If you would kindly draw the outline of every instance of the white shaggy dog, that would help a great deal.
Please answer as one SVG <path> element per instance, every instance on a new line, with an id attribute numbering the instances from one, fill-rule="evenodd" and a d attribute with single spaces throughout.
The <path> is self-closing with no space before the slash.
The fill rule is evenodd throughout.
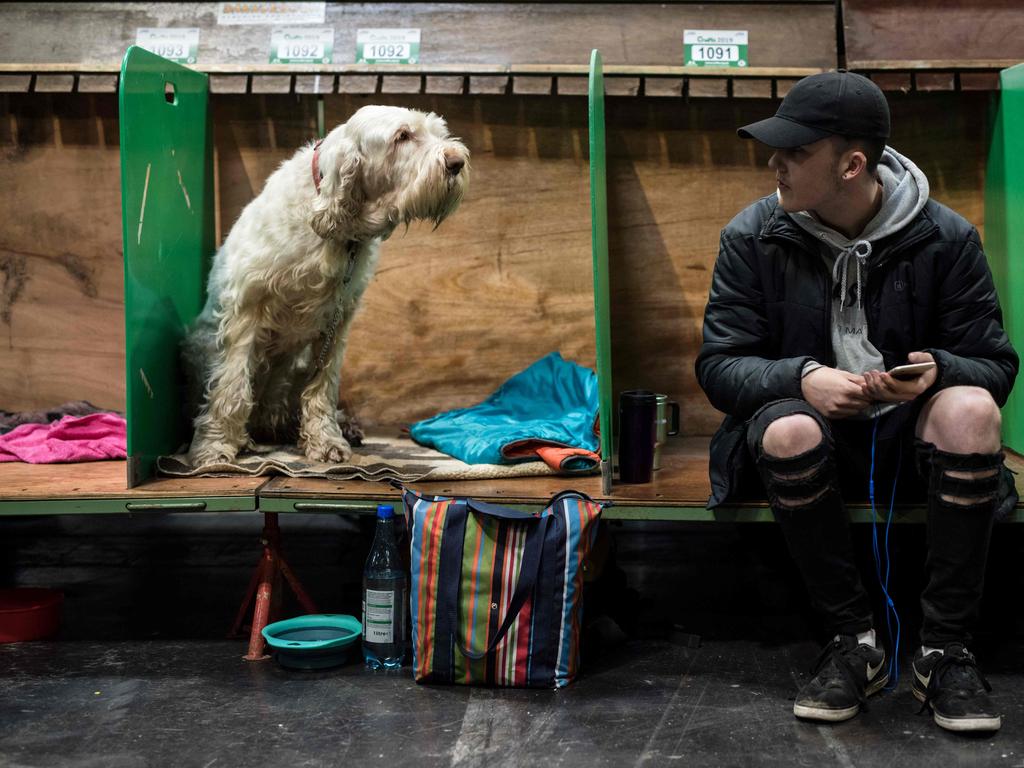
<path id="1" fill-rule="evenodd" d="M 183 344 L 183 357 L 194 403 L 200 403 L 189 455 L 194 466 L 231 460 L 256 439 L 296 441 L 311 460 L 337 462 L 348 460 L 352 451 L 339 426 L 348 417 L 337 411 L 340 368 L 351 319 L 377 265 L 379 244 L 399 225 L 418 219 L 433 220 L 435 227 L 458 207 L 468 184 L 468 149 L 450 134 L 442 117 L 392 106 L 365 106 L 315 146 L 305 146 L 270 175 L 262 192 L 244 209 L 215 258 L 209 279 L 207 303 Z"/>

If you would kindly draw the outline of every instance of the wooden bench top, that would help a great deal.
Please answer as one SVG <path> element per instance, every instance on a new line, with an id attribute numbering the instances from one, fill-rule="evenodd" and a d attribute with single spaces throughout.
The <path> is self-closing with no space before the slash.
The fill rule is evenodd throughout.
<path id="1" fill-rule="evenodd" d="M 16 462 L 0 464 L 0 514 L 58 514 L 119 512 L 244 511 L 285 512 L 368 512 L 378 502 L 398 502 L 399 492 L 386 483 L 357 480 L 342 481 L 287 477 L 157 478 L 127 490 L 123 460 L 75 464 L 30 465 Z M 749 503 L 712 511 L 704 509 L 710 492 L 707 468 L 709 437 L 686 437 L 669 439 L 662 460 L 662 467 L 648 485 L 614 484 L 611 496 L 602 495 L 600 476 L 547 476 L 498 480 L 410 483 L 411 487 L 428 494 L 468 496 L 509 505 L 538 505 L 564 489 L 577 489 L 597 499 L 613 501 L 606 517 L 618 519 L 653 519 L 699 521 L 771 521 L 771 513 L 763 503 Z M 1007 464 L 1019 475 L 1024 474 L 1024 457 L 1008 451 Z M 919 508 L 898 510 L 897 521 L 918 521 L 923 519 Z M 850 506 L 853 520 L 871 520 L 870 510 L 862 503 Z M 1013 519 L 1024 523 L 1024 505 L 1019 505 Z"/>
<path id="2" fill-rule="evenodd" d="M 651 483 L 638 485 L 614 484 L 611 495 L 602 495 L 600 476 L 569 477 L 557 476 L 495 480 L 410 483 L 411 487 L 426 494 L 471 496 L 483 500 L 512 505 L 534 505 L 542 503 L 561 490 L 576 489 L 595 498 L 614 502 L 605 517 L 616 519 L 647 519 L 745 522 L 772 521 L 771 513 L 764 503 L 751 502 L 711 511 L 704 508 L 711 491 L 708 475 L 709 437 L 684 437 L 670 439 L 663 454 L 661 469 L 655 473 Z M 386 484 L 361 481 L 336 481 L 320 479 L 276 477 L 260 490 L 260 509 L 264 511 L 338 512 L 367 510 L 376 502 L 397 502 L 400 493 Z M 866 503 L 850 505 L 852 519 L 859 521 L 871 521 L 871 511 Z M 898 521 L 921 521 L 923 517 L 921 508 L 898 509 Z M 1024 457 L 1008 451 L 1007 463 L 1018 475 L 1024 470 Z M 1024 522 L 1024 505 L 1019 505 L 1014 518 Z"/>
<path id="3" fill-rule="evenodd" d="M 256 492 L 269 481 L 266 477 L 202 478 L 155 478 L 135 488 L 127 489 L 127 466 L 125 461 L 99 461 L 71 464 L 31 464 L 12 462 L 0 464 L 0 514 L 54 514 L 153 511 L 205 511 L 256 510 Z"/>

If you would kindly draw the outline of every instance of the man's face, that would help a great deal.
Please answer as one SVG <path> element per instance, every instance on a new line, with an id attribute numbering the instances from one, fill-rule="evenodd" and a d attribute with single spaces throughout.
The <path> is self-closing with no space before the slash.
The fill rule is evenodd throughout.
<path id="1" fill-rule="evenodd" d="M 812 211 L 826 207 L 838 197 L 840 190 L 840 175 L 832 139 L 826 138 L 813 143 L 792 149 L 776 149 L 767 165 L 775 171 L 781 207 L 788 212 L 807 210 Z"/>

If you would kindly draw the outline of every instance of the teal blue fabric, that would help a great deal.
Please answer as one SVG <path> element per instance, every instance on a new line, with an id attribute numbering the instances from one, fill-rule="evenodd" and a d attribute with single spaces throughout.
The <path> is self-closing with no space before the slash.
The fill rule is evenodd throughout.
<path id="1" fill-rule="evenodd" d="M 541 440 L 553 445 L 581 448 L 595 452 L 599 450 L 598 438 L 594 430 L 598 412 L 597 376 L 593 371 L 566 360 L 557 352 L 552 352 L 510 378 L 496 391 L 480 404 L 467 408 L 448 411 L 411 425 L 411 437 L 419 443 L 434 448 L 470 464 L 508 464 L 530 459 L 508 459 L 501 453 L 504 446 L 525 440 Z"/>

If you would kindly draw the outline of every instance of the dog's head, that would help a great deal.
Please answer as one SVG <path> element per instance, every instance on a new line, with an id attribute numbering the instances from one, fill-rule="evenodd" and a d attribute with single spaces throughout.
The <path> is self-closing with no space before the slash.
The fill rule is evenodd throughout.
<path id="1" fill-rule="evenodd" d="M 445 121 L 437 115 L 398 107 L 369 105 L 360 109 L 344 124 L 333 130 L 322 143 L 318 160 L 323 177 L 319 194 L 313 205 L 311 227 L 322 237 L 388 236 L 398 224 L 418 219 L 431 220 L 437 226 L 458 207 L 469 184 L 469 151 L 459 140 L 450 136 Z"/>

